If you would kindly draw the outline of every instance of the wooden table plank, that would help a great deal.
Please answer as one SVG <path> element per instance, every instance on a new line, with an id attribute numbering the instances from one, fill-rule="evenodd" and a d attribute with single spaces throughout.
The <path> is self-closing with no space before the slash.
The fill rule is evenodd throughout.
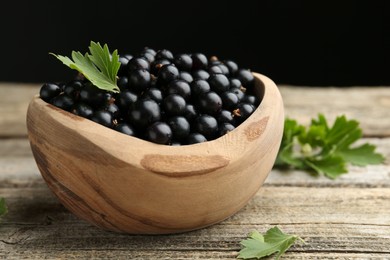
<path id="1" fill-rule="evenodd" d="M 381 254 L 385 255 L 390 253 L 388 245 L 390 234 L 390 189 L 376 188 L 314 188 L 292 187 L 263 187 L 244 209 L 224 222 L 211 227 L 183 234 L 159 236 L 132 236 L 103 231 L 78 219 L 61 206 L 42 182 L 25 188 L 0 188 L 0 196 L 4 196 L 9 203 L 10 211 L 0 226 L 0 258 L 9 252 L 16 255 L 31 251 L 37 256 L 57 252 L 65 252 L 71 250 L 76 253 L 94 250 L 127 252 L 129 254 L 154 251 L 171 251 L 180 252 L 188 257 L 190 251 L 203 251 L 206 256 L 210 251 L 222 253 L 226 251 L 237 252 L 239 248 L 239 242 L 252 230 L 264 231 L 277 223 L 284 232 L 299 234 L 306 240 L 306 244 L 296 244 L 292 250 L 299 256 L 298 251 L 307 254 L 313 251 L 317 253 L 338 253 L 340 257 L 345 253 Z"/>
<path id="2" fill-rule="evenodd" d="M 87 258 L 114 259 L 154 259 L 158 258 L 189 259 L 235 259 L 240 248 L 239 242 L 246 237 L 247 233 L 255 229 L 263 232 L 274 225 L 289 233 L 298 234 L 306 240 L 306 244 L 295 244 L 282 259 L 390 259 L 390 153 L 390 121 L 387 114 L 390 107 L 390 89 L 385 87 L 353 88 L 326 88 L 286 86 L 280 87 L 284 100 L 287 116 L 298 119 L 301 123 L 306 123 L 320 112 L 332 119 L 343 113 L 350 117 L 360 121 L 365 134 L 377 138 L 367 138 L 362 141 L 377 144 L 378 150 L 386 156 L 386 164 L 363 167 L 349 167 L 350 172 L 335 180 L 330 180 L 322 176 L 313 178 L 303 171 L 286 171 L 272 170 L 264 185 L 247 206 L 235 215 L 220 223 L 207 228 L 182 234 L 159 236 L 140 236 L 126 235 L 103 231 L 77 218 L 63 207 L 51 193 L 42 179 L 35 164 L 26 135 L 25 116 L 28 102 L 39 90 L 39 84 L 22 84 L 0 83 L 0 93 L 7 94 L 7 98 L 0 104 L 0 197 L 5 197 L 9 208 L 9 213 L 0 225 L 0 258 L 13 259 L 83 259 Z"/>
<path id="3" fill-rule="evenodd" d="M 366 136 L 390 136 L 390 117 L 388 111 L 390 111 L 390 87 L 384 87 L 333 88 L 325 87 L 302 87 L 283 85 L 279 85 L 283 98 L 286 112 L 286 116 L 294 118 L 303 123 L 308 124 L 311 118 L 316 117 L 319 113 L 323 113 L 332 120 L 337 116 L 345 113 L 349 118 L 359 120 Z M 0 83 L 0 93 L 6 94 L 7 98 L 0 103 L 0 136 L 26 136 L 26 130 L 25 119 L 28 103 L 34 95 L 39 93 L 40 84 L 30 84 Z"/>

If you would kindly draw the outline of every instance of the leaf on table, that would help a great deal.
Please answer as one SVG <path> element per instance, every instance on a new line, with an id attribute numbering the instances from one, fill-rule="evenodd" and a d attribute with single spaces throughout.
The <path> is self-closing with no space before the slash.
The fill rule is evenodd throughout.
<path id="1" fill-rule="evenodd" d="M 72 59 L 65 56 L 58 55 L 50 53 L 58 59 L 64 64 L 72 69 L 76 70 L 83 74 L 92 84 L 101 89 L 114 92 L 119 92 L 119 88 L 117 85 L 117 74 L 120 67 L 119 56 L 117 50 L 116 50 L 111 54 L 106 43 L 103 47 L 98 43 L 91 41 L 89 48 L 90 54 L 88 53 L 83 54 L 79 52 L 73 51 L 71 55 Z"/>
<path id="2" fill-rule="evenodd" d="M 381 164 L 384 160 L 384 156 L 375 152 L 375 146 L 370 144 L 364 144 L 357 147 L 353 147 L 354 143 L 362 137 L 362 131 L 359 126 L 359 122 L 355 120 L 348 120 L 344 115 L 337 117 L 331 128 L 328 123 L 324 115 L 319 114 L 318 119 L 312 119 L 311 124 L 307 127 L 300 125 L 294 120 L 286 119 L 284 131 L 280 149 L 275 164 L 276 167 L 291 167 L 324 175 L 329 178 L 334 179 L 342 174 L 347 173 L 347 164 L 350 163 L 360 166 L 364 166 L 370 164 Z"/>
<path id="3" fill-rule="evenodd" d="M 276 258 L 277 260 L 283 254 L 294 244 L 297 239 L 303 240 L 297 236 L 283 233 L 279 228 L 275 226 L 267 231 L 265 235 L 260 234 L 258 231 L 253 231 L 246 240 L 241 241 L 242 248 L 237 258 L 244 259 L 259 259 L 263 257 L 268 256 L 272 254 L 277 253 Z"/>

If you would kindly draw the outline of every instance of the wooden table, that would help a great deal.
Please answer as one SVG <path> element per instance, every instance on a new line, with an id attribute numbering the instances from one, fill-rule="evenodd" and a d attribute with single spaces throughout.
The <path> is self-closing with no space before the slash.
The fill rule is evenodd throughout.
<path id="1" fill-rule="evenodd" d="M 298 119 L 301 123 L 308 123 L 310 119 L 321 112 L 331 119 L 338 115 L 343 114 L 360 121 L 367 141 L 377 145 L 377 150 L 386 156 L 386 162 L 382 165 L 363 167 L 349 167 L 350 172 L 336 180 L 330 180 L 323 177 L 313 177 L 302 171 L 272 171 L 265 184 L 245 208 L 222 223 L 200 230 L 181 234 L 157 236 L 125 235 L 102 231 L 77 218 L 65 209 L 50 192 L 42 179 L 34 162 L 26 136 L 25 117 L 28 102 L 39 90 L 39 85 L 0 83 L 0 196 L 6 199 L 10 211 L 0 225 L 0 258 L 13 259 L 43 259 L 123 258 L 160 259 L 235 259 L 240 248 L 239 242 L 252 230 L 263 232 L 277 224 L 283 231 L 299 235 L 305 240 L 307 244 L 296 244 L 287 253 L 283 259 L 390 259 L 390 88 L 382 87 L 326 88 L 313 88 L 290 86 L 279 86 L 284 99 L 287 116 Z"/>

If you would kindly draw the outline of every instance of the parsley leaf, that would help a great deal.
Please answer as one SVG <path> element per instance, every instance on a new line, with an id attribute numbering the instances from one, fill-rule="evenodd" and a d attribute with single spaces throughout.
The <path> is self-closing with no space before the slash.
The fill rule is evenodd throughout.
<path id="1" fill-rule="evenodd" d="M 313 119 L 308 127 L 301 126 L 295 120 L 289 119 L 285 120 L 284 132 L 279 152 L 275 164 L 276 167 L 293 167 L 304 170 L 310 170 L 318 174 L 323 174 L 329 178 L 334 179 L 342 174 L 347 173 L 347 164 L 349 163 L 360 166 L 364 166 L 370 164 L 381 164 L 384 160 L 384 156 L 375 152 L 375 146 L 367 143 L 357 147 L 350 147 L 362 137 L 362 131 L 357 120 L 348 120 L 344 115 L 337 117 L 332 127 L 329 127 L 326 118 L 321 113 L 317 119 Z"/>
<path id="2" fill-rule="evenodd" d="M 65 56 L 58 55 L 50 53 L 58 59 L 64 64 L 72 69 L 76 70 L 83 74 L 92 84 L 101 89 L 114 92 L 119 92 L 119 88 L 117 85 L 117 75 L 120 65 L 118 52 L 116 49 L 111 55 L 107 43 L 102 47 L 99 42 L 97 43 L 91 41 L 89 48 L 90 53 L 83 54 L 79 52 L 73 51 L 71 55 L 72 59 Z"/>
<path id="3" fill-rule="evenodd" d="M 5 201 L 5 199 L 4 198 L 0 198 L 0 218 L 5 215 L 8 211 Z"/>
<path id="4" fill-rule="evenodd" d="M 241 249 L 237 258 L 244 259 L 252 259 L 254 258 L 259 259 L 263 257 L 268 256 L 277 252 L 276 259 L 278 259 L 294 244 L 297 239 L 303 241 L 300 237 L 293 235 L 285 234 L 276 226 L 267 231 L 265 235 L 260 234 L 258 231 L 254 231 L 249 234 L 249 238 L 245 240 L 241 241 L 242 249 Z"/>

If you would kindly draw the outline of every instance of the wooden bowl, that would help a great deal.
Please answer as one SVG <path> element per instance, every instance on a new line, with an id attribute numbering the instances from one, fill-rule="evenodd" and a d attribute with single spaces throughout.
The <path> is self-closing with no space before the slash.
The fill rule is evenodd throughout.
<path id="1" fill-rule="evenodd" d="M 278 151 L 283 131 L 284 113 L 282 100 L 276 85 L 267 77 L 254 73 L 256 80 L 256 93 L 262 100 L 261 104 L 251 116 L 233 131 L 215 140 L 187 146 L 172 146 L 160 145 L 125 135 L 68 112 L 59 109 L 41 100 L 38 96 L 34 97 L 29 106 L 27 116 L 27 128 L 32 151 L 42 176 L 50 188 L 66 208 L 79 217 L 103 229 L 134 234 L 158 234 L 182 232 L 202 228 L 221 221 L 240 210 L 256 193 L 265 180 L 273 165 Z"/>

